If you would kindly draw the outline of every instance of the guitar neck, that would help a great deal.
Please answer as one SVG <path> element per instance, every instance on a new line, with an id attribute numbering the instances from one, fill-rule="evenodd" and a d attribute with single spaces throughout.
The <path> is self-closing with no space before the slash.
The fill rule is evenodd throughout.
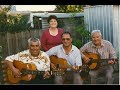
<path id="1" fill-rule="evenodd" d="M 24 72 L 25 76 L 27 74 L 33 74 L 34 75 L 35 74 L 42 75 L 46 72 L 45 71 L 41 71 L 33 70 L 25 70 Z M 60 76 L 64 75 L 64 72 L 56 71 L 58 70 L 54 70 L 49 72 L 50 74 L 51 75 Z"/>
<path id="2" fill-rule="evenodd" d="M 92 63 L 103 62 L 107 62 L 109 60 L 118 60 L 116 59 L 90 59 Z"/>
<path id="3" fill-rule="evenodd" d="M 118 61 L 118 59 L 93 59 L 91 60 L 90 60 L 89 64 L 94 63 L 98 63 L 102 66 L 110 65 L 108 63 L 109 60 L 113 60 Z M 112 63 L 112 65 L 113 65 L 113 64 Z"/>
<path id="4" fill-rule="evenodd" d="M 25 73 L 23 74 L 32 74 L 35 75 L 33 74 L 43 75 L 45 71 L 32 70 L 23 70 L 21 71 Z"/>

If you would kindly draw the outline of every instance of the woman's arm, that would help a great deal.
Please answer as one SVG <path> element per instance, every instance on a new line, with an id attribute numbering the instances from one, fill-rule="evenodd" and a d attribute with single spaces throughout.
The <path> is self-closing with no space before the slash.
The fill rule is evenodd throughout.
<path id="1" fill-rule="evenodd" d="M 40 41 L 41 39 L 41 48 L 45 51 L 47 51 L 48 50 L 47 45 L 47 38 L 45 30 L 42 34 Z"/>

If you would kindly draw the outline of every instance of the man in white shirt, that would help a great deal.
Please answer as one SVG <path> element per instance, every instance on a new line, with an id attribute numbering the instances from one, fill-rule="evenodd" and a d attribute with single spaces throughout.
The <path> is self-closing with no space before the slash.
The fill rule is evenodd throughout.
<path id="1" fill-rule="evenodd" d="M 35 65 L 37 71 L 43 71 L 44 73 L 42 77 L 43 78 L 49 78 L 50 76 L 50 72 L 49 74 L 50 68 L 50 60 L 48 55 L 44 52 L 40 50 L 41 43 L 39 39 L 37 38 L 30 38 L 28 41 L 28 45 L 29 49 L 27 50 L 25 50 L 14 55 L 13 55 L 6 57 L 5 62 L 6 60 L 6 63 L 14 76 L 14 77 L 19 78 L 21 77 L 22 73 L 19 69 L 15 67 L 13 63 L 14 61 L 15 60 L 23 62 L 24 64 L 28 64 L 26 63 L 33 65 L 31 64 Z M 28 78 L 29 82 L 27 82 L 31 84 L 36 83 L 36 84 L 40 83 L 40 79 L 37 83 L 37 80 L 35 83 L 34 80 L 31 80 L 33 76 L 32 74 L 28 74 Z M 36 74 L 36 79 L 37 77 L 42 78 L 38 74 L 38 77 Z M 32 68 L 28 65 L 27 68 L 28 69 Z"/>
<path id="2" fill-rule="evenodd" d="M 68 32 L 64 32 L 61 37 L 62 38 L 62 42 L 63 44 L 56 46 L 52 48 L 46 52 L 49 56 L 54 55 L 55 55 L 59 58 L 61 58 L 66 59 L 68 64 L 73 68 L 67 70 L 71 71 L 72 70 L 73 70 L 77 71 L 75 70 L 79 70 L 79 67 L 83 65 L 82 64 L 81 55 L 79 50 L 76 46 L 72 45 L 72 37 L 70 33 Z M 83 82 L 82 80 L 79 72 L 76 73 L 76 72 L 71 73 L 73 74 L 73 84 L 82 84 Z M 64 81 L 63 77 L 59 76 L 56 76 L 55 79 L 55 84 L 63 84 L 64 82 Z M 54 65 L 52 66 L 51 64 L 52 69 L 54 66 Z"/>

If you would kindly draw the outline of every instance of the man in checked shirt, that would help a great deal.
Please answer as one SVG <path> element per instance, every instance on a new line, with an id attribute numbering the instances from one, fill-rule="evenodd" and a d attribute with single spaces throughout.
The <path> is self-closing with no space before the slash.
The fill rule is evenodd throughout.
<path id="1" fill-rule="evenodd" d="M 80 50 L 82 54 L 82 57 L 85 63 L 88 63 L 90 60 L 88 57 L 83 54 L 83 52 L 89 52 L 98 54 L 100 57 L 100 59 L 108 59 L 108 64 L 114 64 L 115 62 L 116 61 L 110 59 L 116 59 L 116 55 L 115 50 L 112 45 L 109 41 L 105 40 L 102 39 L 102 35 L 100 31 L 101 30 L 93 30 L 91 33 L 91 39 L 93 40 L 87 43 L 82 47 L 81 46 Z M 91 78 L 91 84 L 96 84 L 96 79 L 98 74 L 101 73 L 105 73 L 106 78 L 107 80 L 107 84 L 113 84 L 113 79 L 112 77 L 113 69 L 112 65 L 104 65 L 106 66 L 101 66 L 99 69 L 95 70 L 90 70 L 89 74 Z"/>
<path id="2" fill-rule="evenodd" d="M 14 68 L 13 62 L 14 60 L 18 60 L 23 62 L 24 63 L 32 63 L 37 67 L 35 68 L 39 71 L 44 71 L 42 72 L 46 71 L 45 72 L 42 77 L 38 75 L 36 77 L 34 80 L 31 80 L 32 76 L 32 74 L 28 74 L 28 79 L 31 81 L 26 82 L 28 81 L 22 81 L 19 83 L 24 84 L 44 84 L 45 79 L 42 78 L 49 78 L 50 74 L 48 71 L 50 71 L 50 60 L 48 55 L 44 52 L 40 50 L 41 44 L 40 40 L 37 38 L 31 38 L 29 39 L 28 40 L 28 45 L 29 49 L 27 50 L 25 50 L 14 55 L 13 55 L 6 57 L 6 59 L 5 60 L 8 66 L 11 70 L 13 74 L 16 78 L 19 77 L 17 78 L 21 77 L 21 73 L 22 74 L 19 69 L 18 70 L 15 66 Z M 47 83 L 49 83 L 48 81 Z M 29 70 L 29 67 L 28 68 Z"/>

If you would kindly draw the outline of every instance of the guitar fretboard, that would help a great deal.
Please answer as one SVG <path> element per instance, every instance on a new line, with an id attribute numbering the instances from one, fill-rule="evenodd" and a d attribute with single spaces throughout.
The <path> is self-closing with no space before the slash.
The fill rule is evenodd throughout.
<path id="1" fill-rule="evenodd" d="M 33 74 L 34 75 L 35 74 L 42 75 L 46 72 L 44 71 L 33 70 L 29 70 L 23 69 L 22 72 L 23 75 L 29 74 Z M 65 72 L 55 70 L 53 71 L 48 72 L 50 73 L 50 75 L 60 76 L 65 74 Z"/>
<path id="2" fill-rule="evenodd" d="M 44 74 L 45 71 L 32 70 L 28 70 L 24 69 L 22 71 L 23 74 L 40 74 L 38 75 Z"/>

